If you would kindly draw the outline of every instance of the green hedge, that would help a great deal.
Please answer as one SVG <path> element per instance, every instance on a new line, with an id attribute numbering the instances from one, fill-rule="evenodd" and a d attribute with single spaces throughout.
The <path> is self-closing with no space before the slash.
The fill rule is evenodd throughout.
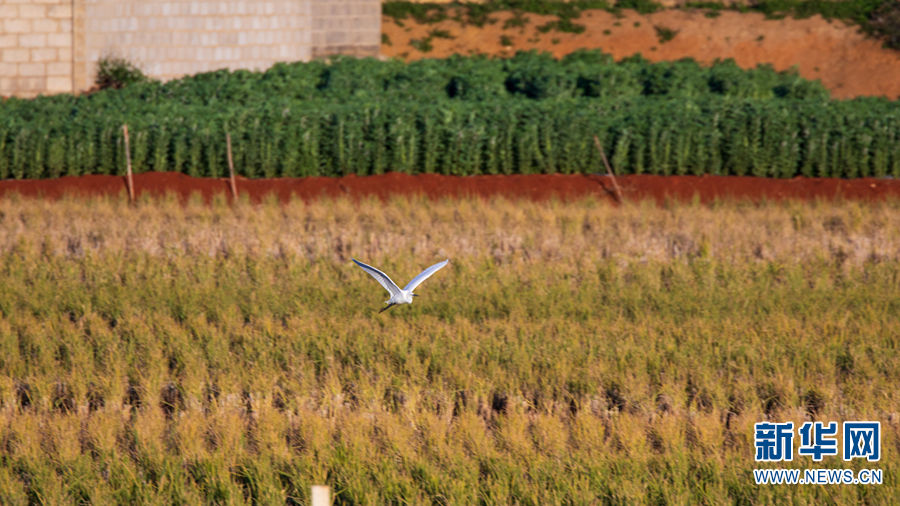
<path id="1" fill-rule="evenodd" d="M 743 71 L 731 58 L 705 67 L 688 58 L 674 62 L 652 63 L 638 55 L 617 62 L 600 50 L 580 50 L 557 61 L 547 53 L 521 52 L 510 58 L 490 58 L 482 56 L 455 56 L 445 59 L 425 59 L 407 63 L 396 60 L 381 61 L 371 58 L 338 57 L 329 63 L 319 62 L 278 64 L 263 72 L 219 70 L 165 83 L 153 82 L 137 83 L 118 90 L 108 90 L 78 98 L 59 96 L 22 104 L 15 101 L 0 106 L 0 112 L 11 109 L 36 114 L 53 105 L 93 110 L 136 110 L 163 102 L 190 105 L 229 106 L 265 104 L 274 99 L 344 101 L 355 98 L 370 99 L 402 99 L 412 101 L 430 101 L 446 98 L 468 101 L 507 98 L 553 99 L 655 96 L 664 95 L 669 97 L 715 95 L 743 98 L 828 98 L 828 91 L 817 81 L 808 81 L 791 72 L 776 72 L 769 64 Z"/>
<path id="2" fill-rule="evenodd" d="M 125 167 L 121 125 L 127 121 L 131 132 L 132 159 L 135 171 L 178 171 L 198 176 L 225 175 L 225 131 L 232 133 L 236 170 L 246 177 L 366 175 L 387 172 L 459 174 L 567 173 L 600 171 L 602 167 L 591 138 L 599 136 L 617 170 L 623 173 L 678 174 L 728 174 L 787 177 L 799 175 L 845 177 L 900 175 L 900 103 L 877 99 L 847 101 L 734 99 L 710 96 L 698 98 L 571 99 L 566 101 L 501 99 L 470 102 L 445 99 L 431 102 L 352 100 L 342 103 L 277 99 L 258 106 L 211 107 L 167 104 L 117 114 L 72 109 L 71 114 L 30 120 L 5 117 L 0 124 L 0 178 L 37 178 L 85 174 L 121 174 Z"/>
<path id="3" fill-rule="evenodd" d="M 598 135 L 619 172 L 667 174 L 750 174 L 762 176 L 900 176 L 900 107 L 897 102 L 875 99 L 830 102 L 822 85 L 764 67 L 745 72 L 729 61 L 704 68 L 689 60 L 653 64 L 637 56 L 617 63 L 600 51 L 580 51 L 559 60 L 529 51 L 508 59 L 460 57 L 411 63 L 345 58 L 333 61 L 276 65 L 265 72 L 211 72 L 167 83 L 147 82 L 79 97 L 57 96 L 30 100 L 10 99 L 0 104 L 0 178 L 38 178 L 86 174 L 121 174 L 125 166 L 121 124 L 130 125 L 132 158 L 135 171 L 177 171 L 198 176 L 225 175 L 225 131 L 232 134 L 236 169 L 247 177 L 377 174 L 389 171 L 453 174 L 591 172 L 601 169 L 591 138 Z"/>

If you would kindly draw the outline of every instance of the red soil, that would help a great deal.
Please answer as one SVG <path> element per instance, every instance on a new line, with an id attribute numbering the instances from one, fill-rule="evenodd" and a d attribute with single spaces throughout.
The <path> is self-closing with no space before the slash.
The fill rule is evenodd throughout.
<path id="1" fill-rule="evenodd" d="M 527 198 L 537 200 L 556 198 L 567 200 L 590 196 L 614 201 L 614 195 L 610 177 L 598 175 L 541 175 L 475 176 L 411 175 L 391 173 L 377 176 L 364 176 L 257 179 L 237 178 L 238 194 L 247 195 L 253 203 L 274 197 L 284 202 L 293 196 L 308 200 L 321 197 L 386 198 L 395 195 L 419 195 L 431 198 L 478 196 L 485 197 Z M 795 199 L 828 199 L 879 200 L 900 198 L 900 180 L 867 178 L 853 179 L 808 178 L 776 179 L 729 176 L 668 176 L 630 175 L 617 178 L 624 198 L 633 201 L 653 199 L 660 203 L 667 199 L 690 200 L 696 195 L 702 203 L 719 199 L 733 199 L 753 201 Z M 0 199 L 17 193 L 24 196 L 56 199 L 66 196 L 116 196 L 127 198 L 126 183 L 124 177 L 95 175 L 41 180 L 14 180 L 0 181 Z M 137 196 L 162 196 L 170 192 L 183 199 L 198 195 L 208 202 L 216 195 L 230 196 L 227 178 L 196 178 L 177 173 L 145 173 L 134 177 Z"/>

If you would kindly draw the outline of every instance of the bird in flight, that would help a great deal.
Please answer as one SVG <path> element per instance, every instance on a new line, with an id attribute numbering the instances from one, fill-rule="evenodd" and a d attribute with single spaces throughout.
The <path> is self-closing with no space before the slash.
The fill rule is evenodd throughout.
<path id="1" fill-rule="evenodd" d="M 374 278 L 390 293 L 391 297 L 385 302 L 389 304 L 378 312 L 380 313 L 398 304 L 411 304 L 414 296 L 418 296 L 412 292 L 425 280 L 447 264 L 450 260 L 445 260 L 429 267 L 413 278 L 402 290 L 383 272 L 371 266 L 354 259 L 353 260 L 356 264 L 368 273 Z"/>

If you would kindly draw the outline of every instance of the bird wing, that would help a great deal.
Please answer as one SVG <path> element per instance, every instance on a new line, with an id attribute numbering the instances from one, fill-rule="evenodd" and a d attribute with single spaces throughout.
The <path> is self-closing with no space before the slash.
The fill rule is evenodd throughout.
<path id="1" fill-rule="evenodd" d="M 437 271 L 444 267 L 450 260 L 445 260 L 429 267 L 423 271 L 419 274 L 413 279 L 404 287 L 404 291 L 411 292 L 420 284 L 429 277 Z"/>
<path id="2" fill-rule="evenodd" d="M 373 267 L 353 259 L 354 262 L 374 278 L 390 293 L 392 297 L 400 293 L 399 287 L 383 272 Z"/>

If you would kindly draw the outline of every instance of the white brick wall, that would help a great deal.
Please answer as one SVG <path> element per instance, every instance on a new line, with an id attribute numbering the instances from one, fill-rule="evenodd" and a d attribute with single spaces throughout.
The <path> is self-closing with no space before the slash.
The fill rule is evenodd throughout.
<path id="1" fill-rule="evenodd" d="M 33 96 L 37 94 L 87 90 L 94 83 L 97 60 L 105 56 L 125 57 L 153 78 L 166 80 L 189 74 L 220 69 L 263 69 L 282 61 L 295 61 L 342 52 L 376 55 L 380 44 L 381 0 L 0 0 L 0 95 Z"/>
<path id="2" fill-rule="evenodd" d="M 369 0 L 344 0 L 340 1 L 324 0 L 310 0 L 313 23 L 311 34 L 313 57 L 324 56 L 337 53 L 364 54 L 377 53 L 381 38 L 381 2 Z M 377 18 L 377 23 L 366 22 Z"/>
<path id="3" fill-rule="evenodd" d="M 116 56 L 128 59 L 152 77 L 166 80 L 188 74 L 226 68 L 234 70 L 239 68 L 264 69 L 280 61 L 310 60 L 311 50 L 308 44 L 297 43 L 296 31 L 310 31 L 310 18 L 305 0 L 275 0 L 263 1 L 241 0 L 168 0 L 85 0 L 85 74 L 93 81 L 95 62 L 103 56 Z M 248 59 L 247 54 L 256 55 Z"/>
<path id="4" fill-rule="evenodd" d="M 42 93 L 72 92 L 72 65 L 71 0 L 0 0 L 0 96 L 14 95 L 33 96 Z"/>

